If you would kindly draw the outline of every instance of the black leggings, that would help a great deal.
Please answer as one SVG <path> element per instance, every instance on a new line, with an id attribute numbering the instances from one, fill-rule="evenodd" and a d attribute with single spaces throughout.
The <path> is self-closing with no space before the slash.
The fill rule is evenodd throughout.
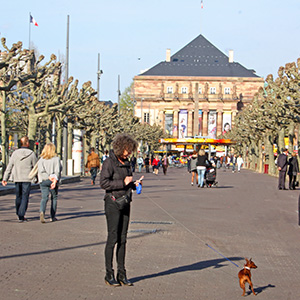
<path id="1" fill-rule="evenodd" d="M 120 211 L 109 195 L 105 195 L 105 212 L 107 223 L 107 230 L 108 234 L 107 239 L 105 250 L 105 260 L 106 272 L 109 274 L 113 274 L 113 256 L 115 245 L 117 244 L 116 256 L 117 262 L 118 273 L 125 273 L 125 260 L 126 244 L 130 213 L 130 205 L 129 205 Z"/>

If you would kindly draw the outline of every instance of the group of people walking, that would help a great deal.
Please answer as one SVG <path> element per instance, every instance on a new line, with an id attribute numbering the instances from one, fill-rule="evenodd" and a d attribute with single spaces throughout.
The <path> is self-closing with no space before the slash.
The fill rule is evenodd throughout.
<path id="1" fill-rule="evenodd" d="M 38 161 L 34 152 L 29 149 L 29 139 L 26 135 L 20 139 L 21 147 L 14 151 L 10 159 L 2 180 L 2 185 L 6 186 L 9 179 L 15 182 L 16 199 L 15 202 L 16 212 L 19 222 L 25 222 L 28 220 L 25 216 L 28 206 L 30 192 L 32 181 L 38 180 L 41 192 L 40 213 L 40 221 L 45 224 L 45 215 L 48 199 L 50 194 L 51 198 L 50 219 L 53 223 L 56 219 L 58 186 L 59 181 L 61 177 L 61 165 L 59 157 L 56 154 L 56 149 L 54 144 L 50 143 L 46 144 Z M 33 175 L 29 175 L 33 170 Z"/>
<path id="2" fill-rule="evenodd" d="M 140 154 L 139 153 L 137 160 L 134 155 L 131 156 L 130 161 L 132 169 L 132 172 L 135 172 L 136 166 L 138 166 L 138 172 L 140 173 L 142 172 L 142 168 L 145 167 L 146 173 L 150 173 L 150 166 L 152 166 L 152 170 L 155 175 L 158 175 L 160 166 L 161 166 L 163 170 L 163 174 L 166 175 L 169 164 L 169 161 L 166 155 L 164 155 L 161 160 L 158 155 L 153 156 L 150 158 L 148 154 L 145 158 Z"/>

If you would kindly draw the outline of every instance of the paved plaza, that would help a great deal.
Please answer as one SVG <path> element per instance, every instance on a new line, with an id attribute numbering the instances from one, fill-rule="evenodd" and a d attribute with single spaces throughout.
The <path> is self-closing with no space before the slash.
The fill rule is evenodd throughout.
<path id="1" fill-rule="evenodd" d="M 183 168 L 168 168 L 168 174 L 164 176 L 161 170 L 158 176 L 151 173 L 145 175 L 142 195 L 134 195 L 127 247 L 127 276 L 134 283 L 133 287 L 110 287 L 104 284 L 104 249 L 106 237 L 106 226 L 103 201 L 104 191 L 99 188 L 99 176 L 97 186 L 91 186 L 89 178 L 84 178 L 79 182 L 65 184 L 60 187 L 58 205 L 58 222 L 49 222 L 49 203 L 46 211 L 47 224 L 40 224 L 39 217 L 40 190 L 32 190 L 27 217 L 30 220 L 26 223 L 18 223 L 14 207 L 14 194 L 0 196 L 0 300 L 43 300 L 52 299 L 66 300 L 133 299 L 137 300 L 152 299 L 188 299 L 230 300 L 242 298 L 237 275 L 244 263 L 244 257 L 252 258 L 258 268 L 252 271 L 252 279 L 257 296 L 250 294 L 245 299 L 295 300 L 300 298 L 300 228 L 298 224 L 298 201 L 299 191 L 283 191 L 277 189 L 277 178 L 243 169 L 241 173 L 219 170 L 217 175 L 219 184 L 218 188 L 198 188 L 190 185 L 190 174 Z M 138 178 L 140 174 L 136 173 L 134 178 Z"/>

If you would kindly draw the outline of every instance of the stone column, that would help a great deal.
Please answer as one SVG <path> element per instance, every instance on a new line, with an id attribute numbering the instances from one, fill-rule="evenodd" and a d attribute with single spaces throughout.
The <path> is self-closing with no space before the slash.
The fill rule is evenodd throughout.
<path id="1" fill-rule="evenodd" d="M 193 130 L 193 134 L 194 136 L 199 134 L 198 130 L 199 126 L 199 85 L 197 82 L 195 85 L 194 108 L 194 119 L 193 126 L 194 124 Z"/>
<path id="2" fill-rule="evenodd" d="M 173 136 L 174 138 L 178 138 L 178 112 L 179 112 L 178 110 L 174 110 L 173 121 Z"/>
<path id="3" fill-rule="evenodd" d="M 222 117 L 223 111 L 219 110 L 217 112 L 217 130 L 216 134 L 218 137 L 218 135 L 222 134 Z"/>
<path id="4" fill-rule="evenodd" d="M 203 109 L 203 136 L 207 136 L 208 134 L 208 109 Z"/>
<path id="5" fill-rule="evenodd" d="M 188 110 L 188 122 L 187 124 L 188 128 L 187 132 L 187 136 L 192 136 L 193 134 L 193 112 L 192 110 Z"/>

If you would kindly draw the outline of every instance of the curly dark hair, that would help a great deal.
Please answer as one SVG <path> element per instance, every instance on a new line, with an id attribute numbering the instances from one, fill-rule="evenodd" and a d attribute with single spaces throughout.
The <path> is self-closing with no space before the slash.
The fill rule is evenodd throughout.
<path id="1" fill-rule="evenodd" d="M 117 157 L 119 157 L 124 154 L 124 150 L 126 150 L 130 152 L 133 152 L 137 150 L 138 144 L 134 139 L 133 137 L 128 134 L 124 133 L 120 134 L 117 134 L 114 139 L 112 143 L 112 145 L 114 152 Z"/>

